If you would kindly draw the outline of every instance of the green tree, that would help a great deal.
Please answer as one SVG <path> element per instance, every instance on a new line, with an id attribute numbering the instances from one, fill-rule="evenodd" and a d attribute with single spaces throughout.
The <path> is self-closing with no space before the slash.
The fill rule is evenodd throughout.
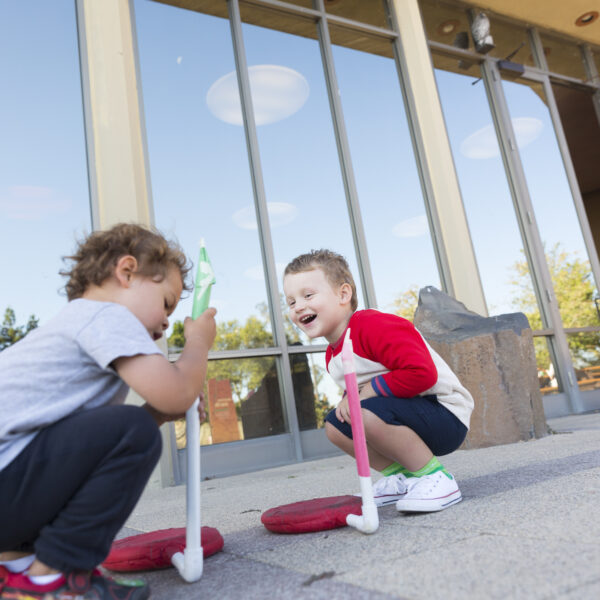
<path id="1" fill-rule="evenodd" d="M 317 428 L 322 428 L 325 422 L 325 418 L 331 410 L 333 406 L 329 401 L 325 394 L 320 393 L 316 393 L 315 404 L 315 410 L 316 416 Z"/>
<path id="2" fill-rule="evenodd" d="M 236 408 L 239 412 L 241 404 L 251 391 L 259 387 L 268 371 L 274 368 L 275 362 L 274 357 L 260 357 L 214 360 L 208 362 L 207 379 L 229 379 Z M 270 318 L 267 303 L 261 303 L 257 306 L 258 316 L 252 315 L 242 323 L 235 319 L 218 323 L 216 335 L 212 350 L 219 351 L 261 348 L 273 346 L 273 336 L 269 329 Z M 317 389 L 324 376 L 324 369 L 310 360 L 311 374 L 315 389 L 315 404 L 318 426 L 322 427 L 324 417 L 331 408 L 324 394 L 318 394 Z M 185 341 L 183 323 L 175 320 L 172 332 L 168 339 L 169 348 L 173 351 L 183 348 Z M 285 317 L 284 322 L 285 333 L 288 344 L 300 344 L 300 336 L 289 320 Z M 285 314 L 286 308 L 282 296 L 281 307 Z"/>
<path id="3" fill-rule="evenodd" d="M 232 389 L 233 398 L 237 405 L 249 392 L 259 386 L 265 374 L 273 364 L 273 357 L 258 357 L 254 358 L 244 358 L 233 360 L 209 360 L 207 372 L 207 379 L 229 379 Z M 267 330 L 266 325 L 260 318 L 252 315 L 242 324 L 236 319 L 218 323 L 216 335 L 212 350 L 220 351 L 267 347 L 273 344 L 272 334 Z M 183 324 L 180 320 L 173 323 L 173 331 L 168 340 L 169 347 L 176 349 L 183 348 L 184 343 Z"/>
<path id="4" fill-rule="evenodd" d="M 40 320 L 33 315 L 30 316 L 28 322 L 22 326 L 16 326 L 16 316 L 14 311 L 10 306 L 5 309 L 4 317 L 0 331 L 0 352 L 26 336 L 29 332 L 37 327 Z"/>
<path id="5" fill-rule="evenodd" d="M 419 288 L 417 285 L 413 285 L 406 290 L 406 291 L 402 293 L 394 300 L 393 305 L 394 313 L 412 322 L 413 321 L 415 312 L 418 304 L 419 294 Z"/>
<path id="6" fill-rule="evenodd" d="M 182 321 L 177 320 L 173 324 L 173 329 L 171 334 L 167 340 L 168 346 L 170 351 L 175 351 L 183 349 L 185 342 L 184 327 Z"/>
<path id="7" fill-rule="evenodd" d="M 595 288 L 589 262 L 567 252 L 557 242 L 546 255 L 555 295 L 561 316 L 562 324 L 565 328 L 576 327 L 599 326 L 600 322 L 594 303 Z M 543 329 L 541 318 L 532 284 L 528 263 L 524 259 L 513 264 L 512 271 L 512 278 L 509 282 L 514 290 L 512 305 L 527 316 L 532 330 Z M 579 368 L 600 363 L 599 335 L 595 333 L 579 333 L 568 336 L 568 341 L 575 366 Z M 536 345 L 536 356 L 539 368 L 545 369 L 549 367 L 550 361 L 547 345 L 540 338 Z"/>

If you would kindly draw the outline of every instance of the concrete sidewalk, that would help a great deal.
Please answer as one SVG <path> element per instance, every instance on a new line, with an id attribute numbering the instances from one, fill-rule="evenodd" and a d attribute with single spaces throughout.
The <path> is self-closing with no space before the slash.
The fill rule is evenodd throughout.
<path id="1" fill-rule="evenodd" d="M 311 498 L 355 493 L 359 489 L 354 461 L 344 456 L 202 482 L 202 524 L 218 528 L 225 540 L 224 551 L 206 559 L 201 581 L 187 585 L 174 569 L 143 573 L 151 585 L 153 600 L 210 598 L 229 599 L 387 599 L 396 598 L 434 600 L 506 598 L 510 599 L 600 599 L 600 412 L 548 421 L 555 433 L 539 440 L 454 453 L 442 460 L 459 482 L 465 500 L 443 512 L 417 515 L 398 514 L 393 505 L 380 508 L 380 530 L 369 536 L 347 527 L 313 534 L 281 535 L 268 532 L 259 521 L 261 513 L 271 507 Z M 185 486 L 146 491 L 120 536 L 185 525 Z"/>

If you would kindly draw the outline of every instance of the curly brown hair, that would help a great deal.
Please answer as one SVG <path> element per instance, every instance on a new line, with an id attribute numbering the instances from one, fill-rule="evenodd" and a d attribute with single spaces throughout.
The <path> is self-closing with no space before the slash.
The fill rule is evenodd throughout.
<path id="1" fill-rule="evenodd" d="M 156 230 L 135 224 L 120 223 L 105 231 L 96 231 L 77 243 L 76 252 L 72 255 L 63 257 L 63 261 L 72 261 L 71 269 L 60 270 L 60 275 L 69 278 L 65 286 L 68 300 L 79 299 L 90 285 L 100 285 L 112 275 L 119 259 L 124 256 L 130 255 L 136 258 L 138 264 L 137 273 L 144 276 L 165 278 L 170 267 L 176 267 L 180 273 L 184 290 L 188 291 L 192 289 L 187 279 L 191 266 L 181 248 L 176 242 L 167 240 L 161 233 Z"/>
<path id="2" fill-rule="evenodd" d="M 284 273 L 284 277 L 289 274 L 295 274 L 312 270 L 317 268 L 321 268 L 330 284 L 334 286 L 340 286 L 346 282 L 352 287 L 351 305 L 352 311 L 356 311 L 358 304 L 356 286 L 346 259 L 341 255 L 326 249 L 319 250 L 312 250 L 308 253 L 300 255 L 293 259 L 286 267 Z"/>

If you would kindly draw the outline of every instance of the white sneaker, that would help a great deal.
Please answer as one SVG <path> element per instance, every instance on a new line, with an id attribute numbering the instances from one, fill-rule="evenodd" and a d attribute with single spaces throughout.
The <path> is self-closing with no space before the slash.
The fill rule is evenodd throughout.
<path id="1" fill-rule="evenodd" d="M 435 473 L 417 478 L 410 478 L 415 479 L 405 495 L 396 502 L 396 508 L 399 511 L 412 512 L 427 512 L 440 511 L 462 500 L 462 496 L 454 477 L 450 475 L 450 477 L 441 471 Z"/>
<path id="2" fill-rule="evenodd" d="M 408 488 L 405 482 L 406 478 L 400 474 L 398 475 L 384 476 L 373 484 L 373 495 L 376 506 L 382 506 L 394 503 L 395 502 L 404 497 L 407 492 Z"/>

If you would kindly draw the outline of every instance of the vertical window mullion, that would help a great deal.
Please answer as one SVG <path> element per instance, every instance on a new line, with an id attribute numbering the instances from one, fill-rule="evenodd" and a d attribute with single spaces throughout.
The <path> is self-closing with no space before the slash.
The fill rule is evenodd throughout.
<path id="1" fill-rule="evenodd" d="M 361 214 L 347 135 L 339 93 L 339 88 L 333 62 L 329 32 L 325 12 L 323 0 L 316 0 L 317 7 L 322 13 L 317 25 L 319 42 L 335 135 L 349 214 L 352 233 L 365 303 L 366 307 L 372 308 L 377 307 L 377 303 L 368 254 L 366 241 Z"/>
<path id="2" fill-rule="evenodd" d="M 228 0 L 229 15 L 245 134 L 246 138 L 254 196 L 263 262 L 266 274 L 270 312 L 273 325 L 275 343 L 281 350 L 281 357 L 276 360 L 281 374 L 282 396 L 284 404 L 284 411 L 292 438 L 296 458 L 299 462 L 303 458 L 294 396 L 291 370 L 286 341 L 283 319 L 279 305 L 279 290 L 269 222 L 263 176 L 260 158 L 245 50 L 243 41 L 241 19 L 238 0 Z"/>

